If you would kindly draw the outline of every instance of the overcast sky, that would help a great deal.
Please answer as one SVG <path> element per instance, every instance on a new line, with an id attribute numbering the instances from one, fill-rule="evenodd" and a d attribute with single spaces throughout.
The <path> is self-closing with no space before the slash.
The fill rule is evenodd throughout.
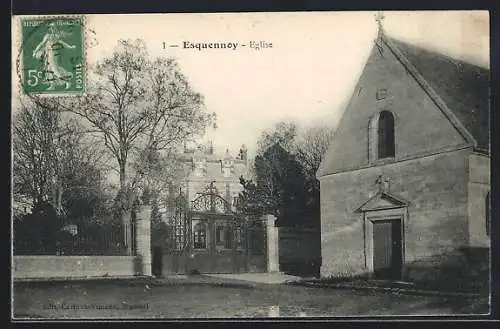
<path id="1" fill-rule="evenodd" d="M 261 131 L 280 120 L 294 120 L 306 125 L 320 123 L 336 126 L 343 109 L 343 105 L 360 74 L 376 35 L 375 12 L 306 12 L 298 13 L 200 14 L 116 15 L 91 15 L 87 17 L 88 41 L 87 57 L 89 64 L 110 54 L 119 39 L 144 39 L 152 56 L 172 56 L 177 58 L 182 69 L 195 89 L 204 95 L 208 111 L 218 113 L 218 129 L 209 137 L 221 152 L 227 147 L 234 153 L 243 143 L 252 150 Z M 384 27 L 389 36 L 443 52 L 453 57 L 465 59 L 482 66 L 489 67 L 489 20 L 487 12 L 385 12 Z M 239 42 L 236 50 L 209 49 L 202 51 L 182 48 L 182 41 L 199 42 Z M 250 41 L 263 41 L 272 43 L 272 48 L 257 51 L 248 47 Z M 163 41 L 167 44 L 179 44 L 181 47 L 163 49 Z M 14 42 L 13 54 L 15 59 L 17 50 Z M 14 30 L 14 39 L 19 34 Z"/>

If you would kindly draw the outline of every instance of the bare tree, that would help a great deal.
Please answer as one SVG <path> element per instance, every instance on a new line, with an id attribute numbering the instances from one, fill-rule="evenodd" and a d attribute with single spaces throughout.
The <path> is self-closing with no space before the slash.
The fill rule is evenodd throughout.
<path id="1" fill-rule="evenodd" d="M 270 128 L 262 131 L 257 142 L 256 157 L 250 160 L 251 165 L 248 172 L 249 176 L 255 178 L 259 175 L 258 171 L 263 168 L 256 168 L 256 164 L 260 162 L 257 158 L 260 156 L 261 161 L 264 154 L 272 147 L 279 146 L 285 150 L 286 152 L 293 153 L 295 148 L 295 140 L 299 126 L 295 122 L 279 121 Z M 270 176 L 267 176 L 267 182 L 261 181 L 261 189 L 265 188 L 268 189 L 268 193 L 275 193 L 274 183 Z M 276 162 L 272 167 L 279 168 L 280 164 Z M 269 162 L 271 159 L 267 159 Z"/>
<path id="2" fill-rule="evenodd" d="M 35 105 L 28 100 L 24 100 L 18 113 L 14 116 L 13 125 L 13 158 L 14 196 L 27 195 L 31 198 L 33 205 L 39 205 L 43 203 L 50 202 L 60 215 L 63 211 L 63 192 L 68 189 L 81 188 L 77 182 L 83 179 L 88 181 L 90 167 L 99 171 L 101 167 L 99 161 L 101 157 L 99 150 L 86 140 L 80 126 L 73 120 L 68 120 L 63 114 L 53 111 L 48 111 Z"/>
<path id="3" fill-rule="evenodd" d="M 279 121 L 270 129 L 263 131 L 257 143 L 257 154 L 262 155 L 269 148 L 276 144 L 281 146 L 285 150 L 289 152 L 293 152 L 295 139 L 297 136 L 298 128 L 297 124 L 293 122 Z"/>
<path id="4" fill-rule="evenodd" d="M 149 153 L 157 152 L 175 153 L 180 144 L 187 139 L 193 138 L 204 132 L 205 127 L 214 119 L 214 115 L 205 112 L 202 95 L 194 91 L 175 60 L 170 58 L 161 58 L 151 59 L 142 40 L 120 40 L 112 55 L 98 63 L 87 94 L 81 97 L 65 98 L 48 98 L 36 97 L 36 102 L 46 108 L 57 110 L 69 111 L 84 119 L 92 127 L 89 131 L 99 136 L 105 147 L 113 156 L 116 161 L 119 175 L 120 189 L 117 200 L 125 230 L 124 239 L 129 253 L 131 253 L 131 237 L 130 226 L 132 209 L 142 185 L 146 183 L 144 178 L 148 170 Z"/>
<path id="5" fill-rule="evenodd" d="M 315 177 L 316 173 L 323 158 L 329 146 L 334 134 L 334 128 L 327 126 L 313 126 L 298 134 L 295 143 L 295 152 L 299 161 L 308 175 Z"/>
<path id="6" fill-rule="evenodd" d="M 23 195 L 29 195 L 34 205 L 39 205 L 50 200 L 55 175 L 53 158 L 56 147 L 55 143 L 57 134 L 59 130 L 59 118 L 58 113 L 45 111 L 39 107 L 33 106 L 25 106 L 24 103 L 19 112 L 13 119 L 13 180 L 14 184 L 13 188 L 14 196 Z"/>

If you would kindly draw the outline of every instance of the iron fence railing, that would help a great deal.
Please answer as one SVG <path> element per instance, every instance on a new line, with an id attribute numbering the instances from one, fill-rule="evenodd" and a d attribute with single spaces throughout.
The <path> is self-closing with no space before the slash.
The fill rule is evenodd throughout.
<path id="1" fill-rule="evenodd" d="M 124 240 L 123 226 L 115 226 L 113 227 L 96 225 L 78 230 L 76 234 L 60 230 L 49 236 L 42 236 L 38 237 L 31 235 L 23 234 L 23 232 L 14 232 L 13 246 L 14 255 L 113 255 L 127 255 L 127 249 L 123 242 Z M 134 225 L 131 226 L 133 231 Z M 134 245 L 131 249 L 134 250 Z"/>

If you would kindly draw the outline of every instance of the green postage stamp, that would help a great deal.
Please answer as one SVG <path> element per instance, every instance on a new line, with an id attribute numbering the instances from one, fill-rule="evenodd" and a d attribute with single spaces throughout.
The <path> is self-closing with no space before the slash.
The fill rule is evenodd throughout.
<path id="1" fill-rule="evenodd" d="M 22 76 L 22 87 L 27 94 L 77 94 L 85 92 L 85 59 L 84 36 L 84 17 L 59 17 L 57 18 L 27 18 L 21 20 L 22 42 L 22 60 L 21 64 Z"/>

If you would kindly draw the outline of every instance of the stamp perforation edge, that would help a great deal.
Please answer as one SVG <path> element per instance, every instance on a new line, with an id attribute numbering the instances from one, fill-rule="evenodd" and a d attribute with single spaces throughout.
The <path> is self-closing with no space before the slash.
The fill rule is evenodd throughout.
<path id="1" fill-rule="evenodd" d="M 88 48 L 87 15 L 75 14 L 66 14 L 62 15 L 23 15 L 11 16 L 16 20 L 15 24 L 18 29 L 17 33 L 18 41 L 15 46 L 18 50 L 16 61 L 17 84 L 20 89 L 22 95 L 30 98 L 33 97 L 69 97 L 82 96 L 86 95 L 88 88 L 88 77 L 87 73 L 88 67 Z M 71 91 L 63 92 L 59 91 L 49 92 L 26 92 L 24 85 L 23 53 L 25 42 L 23 35 L 23 21 L 38 20 L 36 19 L 43 21 L 71 19 L 80 20 L 81 30 L 82 63 L 83 77 L 83 87 L 81 91 Z"/>

